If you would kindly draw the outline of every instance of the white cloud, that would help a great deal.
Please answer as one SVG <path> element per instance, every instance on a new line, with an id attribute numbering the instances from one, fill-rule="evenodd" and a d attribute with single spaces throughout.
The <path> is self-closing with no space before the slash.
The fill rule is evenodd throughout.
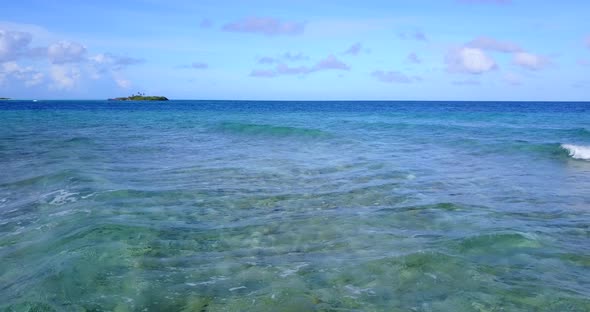
<path id="1" fill-rule="evenodd" d="M 35 86 L 43 82 L 44 78 L 44 74 L 35 70 L 31 66 L 26 67 L 22 67 L 13 61 L 9 62 L 5 62 L 0 64 L 0 84 L 3 84 L 6 80 L 13 81 L 19 81 L 24 82 L 25 86 L 30 87 Z"/>
<path id="2" fill-rule="evenodd" d="M 115 78 L 115 81 L 118 86 L 123 89 L 128 89 L 130 88 L 132 84 L 129 80 L 118 77 L 119 78 Z"/>
<path id="3" fill-rule="evenodd" d="M 191 64 L 191 68 L 196 69 L 206 69 L 210 66 L 208 64 L 200 62 L 194 62 Z"/>
<path id="4" fill-rule="evenodd" d="M 319 61 L 311 70 L 313 71 L 330 70 L 349 70 L 350 68 L 349 66 L 338 59 L 333 55 L 329 55 L 328 57 L 324 59 Z"/>
<path id="5" fill-rule="evenodd" d="M 522 51 L 521 47 L 514 43 L 510 42 L 499 41 L 493 38 L 483 36 L 475 39 L 466 44 L 466 46 L 479 49 L 507 53 L 513 53 Z"/>
<path id="6" fill-rule="evenodd" d="M 44 29 L 34 25 L 4 23 L 0 21 L 0 83 L 9 88 L 15 88 L 20 86 L 29 87 L 43 84 L 51 90 L 72 90 L 85 79 L 111 79 L 118 87 L 127 88 L 131 86 L 131 82 L 121 76 L 121 72 L 128 66 L 144 62 L 144 60 L 126 56 L 121 56 L 109 53 L 104 53 L 89 55 L 86 47 L 81 43 L 70 41 L 62 40 Z M 32 46 L 32 42 L 42 43 L 44 46 Z M 24 68 L 21 62 L 28 65 Z"/>
<path id="7" fill-rule="evenodd" d="M 550 61 L 545 57 L 530 53 L 526 52 L 520 52 L 513 55 L 513 63 L 527 69 L 532 70 L 539 70 L 545 67 Z"/>
<path id="8" fill-rule="evenodd" d="M 44 80 L 45 76 L 45 74 L 39 72 L 35 72 L 37 73 L 32 74 L 28 80 L 26 82 L 25 80 L 25 85 L 29 87 L 34 86 L 41 84 Z"/>
<path id="9" fill-rule="evenodd" d="M 360 42 L 357 42 L 350 46 L 344 53 L 344 54 L 357 55 L 361 52 L 362 46 Z"/>
<path id="10" fill-rule="evenodd" d="M 405 84 L 414 82 L 414 80 L 421 80 L 419 77 L 415 77 L 415 79 L 413 79 L 410 77 L 400 72 L 396 71 L 388 71 L 378 70 L 374 72 L 370 75 L 382 82 L 389 83 L 405 83 Z"/>
<path id="11" fill-rule="evenodd" d="M 256 33 L 263 34 L 268 36 L 283 35 L 299 35 L 303 33 L 305 27 L 304 23 L 288 21 L 282 21 L 274 18 L 264 17 L 250 17 L 245 19 L 225 24 L 222 28 L 223 31 L 233 32 Z"/>
<path id="12" fill-rule="evenodd" d="M 108 53 L 102 53 L 89 57 L 89 60 L 94 63 L 100 65 L 107 65 L 117 67 L 117 68 L 125 66 L 139 64 L 144 62 L 144 60 L 125 56 L 119 56 L 114 54 Z"/>
<path id="13" fill-rule="evenodd" d="M 34 40 L 35 41 L 42 44 L 46 44 L 60 40 L 60 37 L 44 28 L 34 24 L 17 23 L 5 21 L 0 21 L 0 29 L 7 31 L 12 31 L 23 32 L 31 35 Z"/>
<path id="14" fill-rule="evenodd" d="M 20 56 L 27 53 L 28 46 L 32 40 L 32 35 L 28 33 L 24 32 L 16 31 L 12 31 L 0 29 L 0 61 L 8 61 L 17 59 Z"/>
<path id="15" fill-rule="evenodd" d="M 210 66 L 206 63 L 200 62 L 194 62 L 189 65 L 181 65 L 180 68 L 187 69 L 191 69 L 202 70 L 210 68 L 208 67 Z"/>
<path id="16" fill-rule="evenodd" d="M 262 70 L 256 69 L 251 71 L 250 76 L 255 77 L 267 77 L 265 78 L 287 75 L 303 75 L 310 74 L 316 72 L 330 70 L 340 70 L 347 71 L 351 68 L 346 64 L 338 59 L 333 55 L 330 55 L 326 58 L 321 60 L 316 63 L 311 67 L 304 66 L 292 67 L 284 63 L 280 63 L 276 65 L 274 69 L 266 70 Z"/>
<path id="17" fill-rule="evenodd" d="M 121 71 L 126 67 L 132 65 L 143 63 L 145 60 L 124 56 L 120 56 L 109 53 L 101 53 L 88 57 L 89 63 L 88 70 L 92 79 L 98 79 L 102 78 L 104 74 L 110 75 L 117 86 L 123 89 L 128 89 L 132 86 L 132 82 L 130 80 L 123 78 Z"/>
<path id="18" fill-rule="evenodd" d="M 294 75 L 305 74 L 310 73 L 310 70 L 306 67 L 305 66 L 291 67 L 288 65 L 281 63 L 276 66 L 276 73 L 280 75 Z"/>
<path id="19" fill-rule="evenodd" d="M 276 62 L 277 60 L 275 58 L 271 57 L 264 56 L 264 57 L 259 58 L 258 61 L 259 64 L 272 64 Z"/>
<path id="20" fill-rule="evenodd" d="M 92 62 L 96 64 L 101 64 L 99 65 L 106 64 L 112 64 L 113 60 L 112 59 L 108 54 L 102 53 L 100 54 L 94 55 L 89 57 L 88 59 Z"/>
<path id="21" fill-rule="evenodd" d="M 308 60 L 309 58 L 309 57 L 300 52 L 296 53 L 285 52 L 281 57 L 288 61 L 301 61 Z"/>
<path id="22" fill-rule="evenodd" d="M 15 62 L 6 62 L 2 64 L 2 72 L 6 74 L 12 74 L 21 71 L 20 66 Z"/>
<path id="23" fill-rule="evenodd" d="M 50 87 L 53 89 L 62 90 L 68 90 L 73 89 L 78 82 L 81 76 L 81 73 L 79 68 L 75 66 L 61 65 L 53 65 L 50 69 L 50 75 L 53 83 Z"/>
<path id="24" fill-rule="evenodd" d="M 270 64 L 281 63 L 281 59 L 282 60 L 289 62 L 293 62 L 309 60 L 309 57 L 300 52 L 296 53 L 286 52 L 276 57 L 264 56 L 259 58 L 258 61 L 259 64 Z"/>
<path id="25" fill-rule="evenodd" d="M 397 35 L 402 39 L 408 40 L 406 39 L 421 41 L 428 41 L 428 40 L 425 34 L 421 31 L 416 31 L 412 32 L 402 32 Z"/>
<path id="26" fill-rule="evenodd" d="M 495 61 L 482 50 L 477 48 L 463 47 L 461 48 L 452 50 L 446 55 L 447 70 L 451 72 L 457 72 L 473 74 L 481 74 L 495 69 L 498 67 Z"/>
<path id="27" fill-rule="evenodd" d="M 473 73 L 481 73 L 489 70 L 490 65 L 492 69 L 497 67 L 491 58 L 485 55 L 485 52 L 495 52 L 508 53 L 512 55 L 512 63 L 529 70 L 538 70 L 543 69 L 546 65 L 550 64 L 550 60 L 546 57 L 525 51 L 522 47 L 515 43 L 504 41 L 500 41 L 493 38 L 482 36 L 475 39 L 465 44 L 464 48 L 458 53 L 466 53 L 471 55 L 460 56 L 451 55 L 450 59 L 451 63 L 462 63 L 461 59 L 471 59 L 471 62 L 467 62 L 463 66 L 455 64 L 455 66 L 449 66 L 456 71 L 461 71 Z M 449 63 L 449 57 L 446 62 Z M 471 51 L 466 49 L 472 49 Z"/>
<path id="28" fill-rule="evenodd" d="M 47 49 L 47 54 L 50 60 L 54 64 L 60 64 L 78 62 L 83 61 L 86 53 L 86 47 L 80 44 L 75 42 L 65 41 L 61 41 L 50 45 Z"/>
<path id="29" fill-rule="evenodd" d="M 144 60 L 125 56 L 120 56 L 109 53 L 102 53 L 87 57 L 90 65 L 91 78 L 96 79 L 101 78 L 102 74 L 110 72 L 114 77 L 115 72 L 121 71 L 126 67 L 132 65 L 140 64 L 144 62 Z"/>
<path id="30" fill-rule="evenodd" d="M 255 77 L 263 77 L 268 78 L 277 76 L 277 72 L 274 70 L 265 70 L 255 69 L 251 71 L 250 76 Z"/>

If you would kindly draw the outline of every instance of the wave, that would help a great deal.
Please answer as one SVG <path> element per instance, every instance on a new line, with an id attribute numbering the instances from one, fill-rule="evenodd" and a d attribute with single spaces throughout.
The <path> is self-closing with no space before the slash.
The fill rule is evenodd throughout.
<path id="1" fill-rule="evenodd" d="M 80 176 L 79 171 L 72 169 L 65 169 L 60 171 L 29 177 L 18 180 L 0 181 L 0 187 L 20 187 L 37 186 L 41 186 L 45 188 L 49 185 L 53 185 L 54 184 L 58 185 L 73 181 L 74 180 L 81 180 Z"/>
<path id="2" fill-rule="evenodd" d="M 261 124 L 249 124 L 233 122 L 225 122 L 220 124 L 217 128 L 218 129 L 225 132 L 229 132 L 238 134 L 255 135 L 262 135 L 282 137 L 289 136 L 311 137 L 314 138 L 328 136 L 328 133 L 317 129 L 302 128 L 283 126 L 277 126 Z"/>
<path id="3" fill-rule="evenodd" d="M 590 146 L 569 144 L 552 143 L 544 144 L 529 144 L 525 140 L 525 144 L 518 145 L 517 150 L 532 152 L 542 153 L 547 156 L 551 156 L 555 158 L 561 159 L 565 159 L 572 158 L 577 160 L 581 160 L 590 161 Z"/>
<path id="4" fill-rule="evenodd" d="M 509 251 L 510 249 L 514 249 L 537 248 L 541 247 L 541 242 L 533 235 L 526 233 L 516 233 L 495 233 L 481 234 L 461 239 L 457 248 L 462 254 L 469 253 L 488 253 L 492 252 L 495 254 Z"/>
<path id="5" fill-rule="evenodd" d="M 90 145 L 95 143 L 93 139 L 89 137 L 77 136 L 79 137 L 74 137 L 64 140 L 63 143 L 69 145 Z"/>
<path id="6" fill-rule="evenodd" d="M 477 141 L 472 141 L 465 140 L 457 143 L 469 147 L 468 152 L 473 155 L 500 154 L 508 153 L 513 154 L 525 153 L 533 156 L 546 158 L 547 157 L 555 159 L 563 160 L 572 158 L 578 160 L 583 160 L 590 161 L 590 146 L 555 143 L 536 143 L 525 140 L 515 140 L 511 142 L 499 142 L 491 144 L 487 144 Z"/>
<path id="7" fill-rule="evenodd" d="M 585 146 L 569 144 L 562 144 L 560 147 L 568 152 L 569 156 L 575 159 L 584 160 L 590 161 L 590 146 Z"/>
<path id="8" fill-rule="evenodd" d="M 563 130 L 569 134 L 584 138 L 590 137 L 590 130 L 589 130 L 585 128 L 572 128 L 574 129 L 569 129 Z"/>
<path id="9" fill-rule="evenodd" d="M 523 126 L 505 124 L 475 123 L 471 124 L 461 123 L 448 123 L 420 121 L 410 122 L 384 122 L 350 121 L 349 122 L 361 129 L 376 130 L 384 131 L 389 130 L 405 131 L 408 130 L 414 131 L 444 133 L 450 132 L 473 133 L 479 137 L 489 135 L 495 136 L 499 135 L 510 136 L 523 136 L 531 133 L 540 134 L 544 136 L 551 136 L 566 137 L 574 139 L 585 139 L 590 138 L 590 129 L 582 127 L 568 128 L 555 128 Z"/>

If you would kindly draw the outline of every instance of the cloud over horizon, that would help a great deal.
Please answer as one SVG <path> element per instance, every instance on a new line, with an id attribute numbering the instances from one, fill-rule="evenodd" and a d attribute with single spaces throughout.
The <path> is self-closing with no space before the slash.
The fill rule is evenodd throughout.
<path id="1" fill-rule="evenodd" d="M 286 60 L 289 61 L 300 61 L 307 60 L 310 58 L 301 52 L 295 53 L 287 52 L 283 54 L 282 53 L 281 57 Z"/>
<path id="2" fill-rule="evenodd" d="M 72 90 L 84 79 L 98 80 L 102 78 L 104 74 L 109 74 L 113 82 L 120 86 L 129 86 L 130 82 L 122 77 L 120 71 L 128 66 L 143 63 L 145 60 L 124 56 L 120 56 L 110 53 L 101 53 L 88 56 L 88 49 L 78 41 L 60 40 L 49 44 L 45 47 L 30 47 L 33 40 L 33 34 L 23 31 L 0 29 L 0 85 L 9 82 L 14 88 L 16 83 L 20 83 L 26 87 L 34 87 L 41 86 L 45 81 L 48 90 Z M 25 66 L 19 63 L 31 63 Z"/>
<path id="3" fill-rule="evenodd" d="M 409 40 L 425 41 L 429 41 L 428 40 L 425 34 L 421 31 L 414 31 L 412 32 L 402 32 L 397 35 L 402 39 Z"/>
<path id="4" fill-rule="evenodd" d="M 482 36 L 474 39 L 468 42 L 462 47 L 453 49 L 449 51 L 445 59 L 448 72 L 476 74 L 480 74 L 500 68 L 494 59 L 487 52 L 495 52 L 509 54 L 512 56 L 512 64 L 527 70 L 536 71 L 543 69 L 552 62 L 548 57 L 528 52 L 519 45 L 515 43 L 507 41 L 501 41 L 490 37 Z M 515 79 L 510 80 L 515 82 Z"/>
<path id="5" fill-rule="evenodd" d="M 222 31 L 232 32 L 253 33 L 262 34 L 268 36 L 288 35 L 289 36 L 299 35 L 304 32 L 305 24 L 303 23 L 288 21 L 281 21 L 277 19 L 268 17 L 250 17 L 237 21 L 228 23 L 222 26 Z"/>
<path id="6" fill-rule="evenodd" d="M 32 40 L 32 35 L 29 33 L 18 31 L 12 31 L 8 30 L 0 29 L 0 62 L 5 61 L 9 61 L 14 60 L 26 54 L 27 54 L 28 47 Z"/>
<path id="7" fill-rule="evenodd" d="M 312 67 L 312 72 L 314 71 L 329 70 L 349 70 L 350 68 L 348 65 L 338 59 L 333 55 L 331 54 L 326 58 L 321 60 Z"/>
<path id="8" fill-rule="evenodd" d="M 542 69 L 550 63 L 549 59 L 543 56 L 525 52 L 521 52 L 513 54 L 513 63 L 526 69 L 532 70 L 534 71 Z"/>
<path id="9" fill-rule="evenodd" d="M 53 64 L 57 64 L 72 63 L 83 61 L 85 59 L 85 55 L 87 51 L 86 47 L 78 43 L 69 41 L 61 41 L 56 43 L 49 45 L 47 49 L 47 55 L 50 60 Z"/>
<path id="10" fill-rule="evenodd" d="M 444 62 L 447 64 L 447 71 L 454 73 L 462 73 L 475 74 L 477 75 L 497 69 L 499 67 L 494 60 L 482 50 L 477 48 L 464 47 L 456 49 L 452 49 L 447 55 Z"/>
<path id="11" fill-rule="evenodd" d="M 261 64 L 271 64 L 280 63 L 284 61 L 289 62 L 295 62 L 309 60 L 309 57 L 300 52 L 296 53 L 286 52 L 276 57 L 265 56 L 261 57 L 258 58 L 258 63 Z"/>
<path id="12" fill-rule="evenodd" d="M 518 45 L 514 43 L 509 42 L 505 42 L 499 41 L 493 38 L 483 36 L 475 39 L 467 43 L 466 46 L 479 49 L 507 53 L 512 53 L 521 52 L 523 49 Z"/>
<path id="13" fill-rule="evenodd" d="M 344 53 L 345 54 L 353 55 L 357 55 L 361 52 L 362 46 L 360 42 L 357 42 L 350 46 Z"/>
<path id="14" fill-rule="evenodd" d="M 50 76 L 53 82 L 49 87 L 52 89 L 61 90 L 70 90 L 74 88 L 78 83 L 81 78 L 81 70 L 76 66 L 67 66 L 63 64 L 57 65 L 52 65 L 50 69 Z"/>
<path id="15" fill-rule="evenodd" d="M 338 59 L 331 53 L 329 56 L 317 62 L 311 67 L 303 66 L 291 67 L 286 64 L 282 63 L 277 64 L 274 69 L 255 69 L 251 71 L 250 76 L 255 77 L 273 77 L 287 75 L 303 75 L 310 74 L 315 72 L 331 70 L 340 70 L 347 71 L 351 68 L 346 64 Z"/>
<path id="16" fill-rule="evenodd" d="M 208 69 L 209 67 L 210 66 L 206 63 L 202 62 L 194 62 L 188 65 L 184 65 L 180 66 L 180 68 L 189 69 L 195 69 L 199 70 Z"/>
<path id="17" fill-rule="evenodd" d="M 16 98 L 36 94 L 40 97 L 64 98 L 103 97 L 126 88 L 180 98 L 202 97 L 221 98 L 292 98 L 303 97 L 332 98 L 338 96 L 357 98 L 417 97 L 478 97 L 473 88 L 458 86 L 481 85 L 479 89 L 487 98 L 504 97 L 534 98 L 538 96 L 555 97 L 563 94 L 569 98 L 588 98 L 581 91 L 576 93 L 545 91 L 583 80 L 590 65 L 590 29 L 579 26 L 590 6 L 584 2 L 560 7 L 560 15 L 555 17 L 555 8 L 548 5 L 531 6 L 521 1 L 493 0 L 449 0 L 426 6 L 413 1 L 401 5 L 388 1 L 374 2 L 345 6 L 327 2 L 314 3 L 313 9 L 297 3 L 260 2 L 228 3 L 187 1 L 181 7 L 152 1 L 139 7 L 125 2 L 101 2 L 95 5 L 96 13 L 123 7 L 118 18 L 105 23 L 99 14 L 84 14 L 86 5 L 38 2 L 41 14 L 28 12 L 24 3 L 8 2 L 3 6 L 0 21 L 0 95 Z M 410 88 L 403 94 L 393 92 L 382 83 L 417 83 L 424 79 L 419 88 Z M 69 13 L 84 16 L 84 23 L 67 18 Z M 277 77 L 267 85 L 252 77 Z M 160 17 L 156 19 L 136 19 L 131 10 L 144 17 Z"/>
<path id="18" fill-rule="evenodd" d="M 38 85 L 44 81 L 45 75 L 42 73 L 36 70 L 31 66 L 26 67 L 22 67 L 13 61 L 1 63 L 0 66 L 0 85 L 6 84 L 8 80 L 13 81 L 18 81 L 24 83 L 25 87 L 30 87 Z"/>

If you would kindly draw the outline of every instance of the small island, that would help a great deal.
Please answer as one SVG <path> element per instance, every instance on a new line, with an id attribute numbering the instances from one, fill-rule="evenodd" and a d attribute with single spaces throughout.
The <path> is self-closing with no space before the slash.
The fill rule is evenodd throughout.
<path id="1" fill-rule="evenodd" d="M 120 97 L 108 99 L 110 101 L 168 101 L 168 98 L 167 98 L 163 96 L 147 96 L 143 93 L 137 92 L 139 93 L 126 97 Z"/>
<path id="2" fill-rule="evenodd" d="M 0 97 L 0 100 L 10 100 L 10 98 Z"/>

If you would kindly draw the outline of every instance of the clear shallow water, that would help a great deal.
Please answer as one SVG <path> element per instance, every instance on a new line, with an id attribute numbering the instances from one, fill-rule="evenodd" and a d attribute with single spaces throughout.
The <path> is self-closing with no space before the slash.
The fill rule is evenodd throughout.
<path id="1" fill-rule="evenodd" d="M 173 101 L 166 103 L 69 102 L 9 102 L 0 102 L 0 309 L 23 311 L 590 311 L 590 161 L 584 160 L 590 141 L 590 103 L 322 102 L 231 102 Z"/>

